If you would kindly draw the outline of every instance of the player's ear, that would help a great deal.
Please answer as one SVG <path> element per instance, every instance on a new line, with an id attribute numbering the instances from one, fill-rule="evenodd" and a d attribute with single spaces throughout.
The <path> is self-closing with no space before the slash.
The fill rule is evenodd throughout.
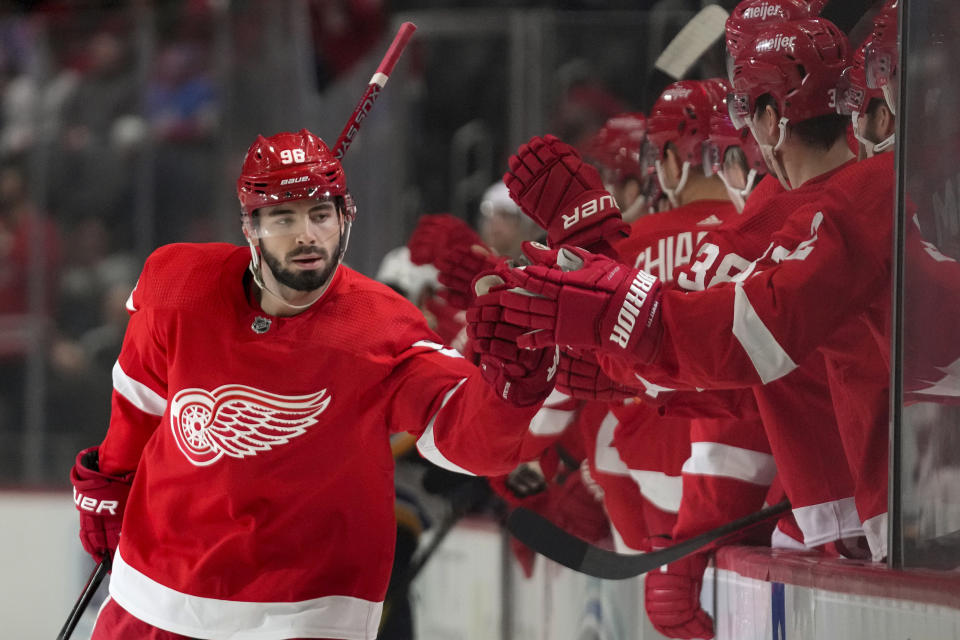
<path id="1" fill-rule="evenodd" d="M 754 116 L 754 130 L 765 140 L 758 140 L 761 144 L 775 142 L 779 137 L 779 116 L 775 108 L 771 104 L 766 104 L 762 108 L 758 109 Z"/>
<path id="2" fill-rule="evenodd" d="M 886 104 L 880 104 L 876 109 L 876 116 L 877 129 L 880 133 L 882 138 L 886 138 L 894 133 L 895 123 L 893 115 L 890 111 Z"/>
<path id="3" fill-rule="evenodd" d="M 664 153 L 664 163 L 671 181 L 675 184 L 675 183 L 679 182 L 682 172 L 682 168 L 683 164 L 678 153 L 672 145 L 668 144 Z"/>

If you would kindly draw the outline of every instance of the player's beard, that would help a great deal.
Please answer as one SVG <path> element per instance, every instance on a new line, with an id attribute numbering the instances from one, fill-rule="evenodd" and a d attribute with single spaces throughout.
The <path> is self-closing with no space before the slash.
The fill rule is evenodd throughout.
<path id="1" fill-rule="evenodd" d="M 302 254 L 319 255 L 325 260 L 326 266 L 320 269 L 295 271 L 284 268 L 279 258 L 267 250 L 261 241 L 260 246 L 261 256 L 275 278 L 280 284 L 297 291 L 311 291 L 319 289 L 328 283 L 338 265 L 338 261 L 332 259 L 326 250 L 322 248 L 303 247 L 287 254 L 286 259 L 291 260 Z M 335 254 L 339 257 L 342 240 L 341 235 Z"/>

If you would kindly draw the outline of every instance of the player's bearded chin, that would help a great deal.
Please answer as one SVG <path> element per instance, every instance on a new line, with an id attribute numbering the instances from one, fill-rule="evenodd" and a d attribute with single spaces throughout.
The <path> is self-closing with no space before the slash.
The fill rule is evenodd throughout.
<path id="1" fill-rule="evenodd" d="M 301 247 L 286 254 L 285 260 L 289 261 L 303 255 L 317 255 L 323 258 L 325 266 L 321 269 L 292 271 L 284 268 L 280 259 L 266 248 L 261 241 L 260 246 L 261 257 L 269 268 L 277 281 L 284 286 L 299 291 L 310 291 L 318 289 L 325 285 L 329 280 L 337 266 L 337 262 L 332 260 L 329 254 L 323 247 Z M 337 246 L 337 255 L 342 241 L 342 235 Z"/>

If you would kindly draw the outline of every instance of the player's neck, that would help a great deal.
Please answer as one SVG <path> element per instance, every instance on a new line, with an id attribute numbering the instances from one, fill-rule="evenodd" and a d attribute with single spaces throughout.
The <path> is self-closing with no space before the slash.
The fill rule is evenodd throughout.
<path id="1" fill-rule="evenodd" d="M 783 165 L 792 186 L 796 188 L 810 180 L 835 169 L 854 158 L 845 137 L 840 137 L 829 150 L 825 151 L 797 142 L 786 142 L 783 156 Z"/>
<path id="2" fill-rule="evenodd" d="M 683 206 L 699 200 L 730 200 L 724 186 L 716 176 L 708 177 L 702 175 L 700 167 L 693 167 L 687 183 L 681 192 L 677 194 L 678 206 Z"/>

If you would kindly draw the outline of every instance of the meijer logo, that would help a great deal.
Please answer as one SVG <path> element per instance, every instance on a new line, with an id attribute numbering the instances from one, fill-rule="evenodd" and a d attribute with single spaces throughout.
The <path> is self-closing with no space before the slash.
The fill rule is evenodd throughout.
<path id="1" fill-rule="evenodd" d="M 622 348 L 626 349 L 632 334 L 640 309 L 644 304 L 651 288 L 657 281 L 655 277 L 645 272 L 639 271 L 631 283 L 620 309 L 617 320 L 618 321 L 608 339 Z"/>
<path id="2" fill-rule="evenodd" d="M 561 214 L 563 222 L 564 229 L 568 229 L 583 219 L 587 218 L 595 214 L 602 209 L 615 206 L 615 202 L 612 195 L 607 194 L 601 197 L 590 200 L 575 208 L 570 215 Z"/>
<path id="3" fill-rule="evenodd" d="M 759 6 L 747 8 L 744 12 L 743 17 L 747 19 L 752 19 L 765 20 L 771 17 L 776 16 L 782 13 L 782 7 L 778 4 L 772 5 L 770 4 L 764 3 Z"/>
<path id="4" fill-rule="evenodd" d="M 795 45 L 796 36 L 787 36 L 783 34 L 777 34 L 775 37 L 760 41 L 757 45 L 757 50 L 780 51 L 784 49 L 793 49 Z"/>

